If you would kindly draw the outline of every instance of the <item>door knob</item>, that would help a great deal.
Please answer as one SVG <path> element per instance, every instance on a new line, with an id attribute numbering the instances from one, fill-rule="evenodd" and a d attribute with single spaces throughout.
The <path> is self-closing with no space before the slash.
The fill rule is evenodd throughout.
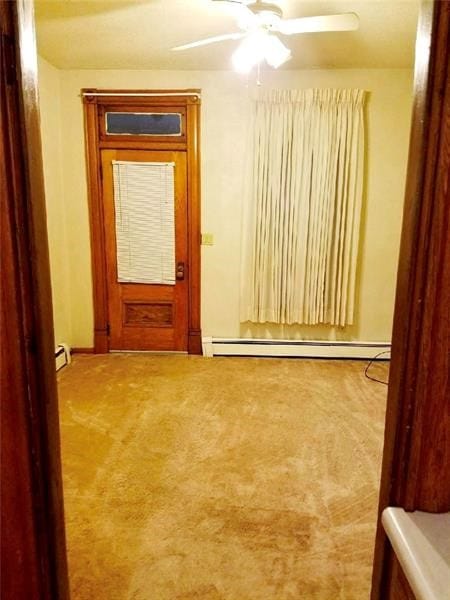
<path id="1" fill-rule="evenodd" d="M 176 268 L 176 279 L 179 280 L 184 280 L 185 274 L 185 266 L 184 262 L 178 262 Z"/>

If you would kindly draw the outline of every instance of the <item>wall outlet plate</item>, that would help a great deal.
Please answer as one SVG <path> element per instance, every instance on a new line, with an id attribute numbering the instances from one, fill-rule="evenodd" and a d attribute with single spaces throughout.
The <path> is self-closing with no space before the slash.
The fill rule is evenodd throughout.
<path id="1" fill-rule="evenodd" d="M 203 245 L 207 245 L 212 246 L 214 243 L 214 237 L 212 233 L 202 233 L 201 236 L 201 244 Z"/>

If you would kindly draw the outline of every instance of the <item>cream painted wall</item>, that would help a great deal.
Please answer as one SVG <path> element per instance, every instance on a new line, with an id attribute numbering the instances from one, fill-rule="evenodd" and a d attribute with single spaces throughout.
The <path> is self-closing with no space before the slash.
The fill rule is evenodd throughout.
<path id="1" fill-rule="evenodd" d="M 53 303 L 55 343 L 71 343 L 71 311 L 68 280 L 69 276 L 68 267 L 68 245 L 66 233 L 66 222 L 62 175 L 62 159 L 61 120 L 60 109 L 61 105 L 60 82 L 60 72 L 44 59 L 39 58 L 38 68 L 39 82 L 39 95 L 41 118 L 41 130 L 43 154 L 47 218 Z"/>
<path id="2" fill-rule="evenodd" d="M 249 121 L 251 89 L 233 72 L 177 71 L 118 71 L 68 70 L 60 71 L 62 139 L 62 172 L 65 194 L 64 203 L 68 251 L 69 294 L 72 300 L 70 314 L 74 326 L 71 340 L 74 346 L 92 346 L 93 317 L 90 254 L 82 106 L 79 94 L 82 87 L 113 88 L 174 88 L 193 87 L 202 89 L 202 230 L 214 233 L 214 246 L 202 248 L 202 335 L 226 337 L 249 336 L 283 338 L 370 340 L 385 341 L 390 339 L 402 210 L 412 96 L 412 71 L 408 69 L 370 69 L 366 70 L 316 70 L 271 72 L 264 74 L 263 85 L 269 87 L 359 87 L 370 91 L 367 113 L 368 155 L 359 265 L 356 324 L 341 331 L 328 327 L 305 327 L 249 326 L 239 324 L 240 245 L 246 134 Z"/>

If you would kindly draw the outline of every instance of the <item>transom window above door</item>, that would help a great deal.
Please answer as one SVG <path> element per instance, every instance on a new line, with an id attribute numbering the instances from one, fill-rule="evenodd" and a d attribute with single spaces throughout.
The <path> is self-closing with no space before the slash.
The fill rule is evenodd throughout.
<path id="1" fill-rule="evenodd" d="M 142 113 L 120 112 L 107 112 L 105 116 L 105 129 L 107 135 L 131 135 L 170 136 L 182 136 L 182 115 L 179 113 Z"/>
<path id="2" fill-rule="evenodd" d="M 143 104 L 133 105 L 129 102 L 130 106 L 109 103 L 99 107 L 99 117 L 98 124 L 100 141 L 105 143 L 116 142 L 122 143 L 147 141 L 177 143 L 184 144 L 186 140 L 186 107 L 177 103 L 159 106 L 157 104 L 150 107 Z"/>

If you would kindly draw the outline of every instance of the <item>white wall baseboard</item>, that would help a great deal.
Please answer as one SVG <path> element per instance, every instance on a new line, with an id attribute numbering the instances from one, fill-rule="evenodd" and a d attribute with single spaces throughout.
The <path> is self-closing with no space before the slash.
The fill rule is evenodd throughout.
<path id="1" fill-rule="evenodd" d="M 55 351 L 55 355 L 56 371 L 60 369 L 71 362 L 71 353 L 70 348 L 66 343 L 61 343 L 56 347 Z"/>
<path id="2" fill-rule="evenodd" d="M 224 338 L 202 337 L 203 354 L 205 357 L 222 356 L 284 357 L 307 358 L 319 358 L 338 359 L 343 358 L 372 360 L 378 353 L 383 353 L 378 359 L 383 360 L 389 360 L 391 346 L 390 342 L 372 342 L 316 341 L 292 340 L 277 340 L 234 338 Z"/>

